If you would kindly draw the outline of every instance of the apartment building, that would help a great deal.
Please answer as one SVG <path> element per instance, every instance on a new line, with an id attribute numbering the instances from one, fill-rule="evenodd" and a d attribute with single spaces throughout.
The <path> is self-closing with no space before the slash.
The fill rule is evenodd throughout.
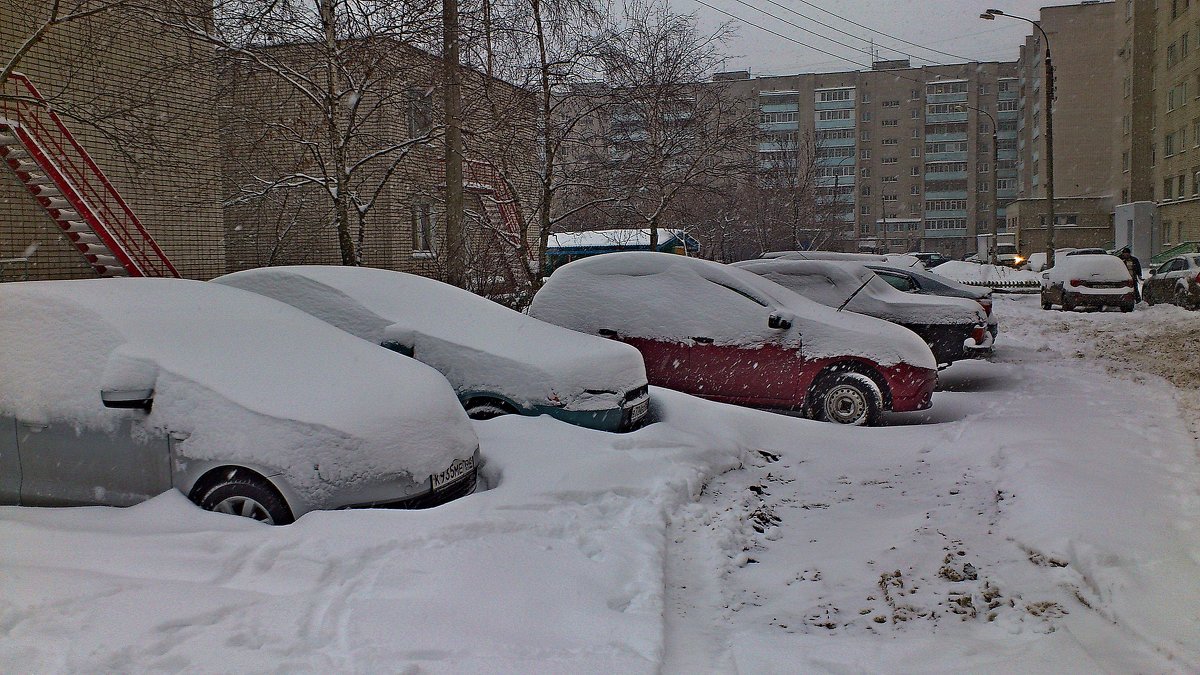
<path id="1" fill-rule="evenodd" d="M 1165 0 L 1155 3 L 1135 3 L 1133 20 L 1153 26 L 1150 49 L 1152 97 L 1147 105 L 1153 130 L 1153 140 L 1151 144 L 1152 194 L 1158 207 L 1155 251 L 1166 250 L 1185 242 L 1200 241 L 1200 54 L 1200 6 L 1187 0 Z"/>
<path id="2" fill-rule="evenodd" d="M 1059 247 L 1087 247 L 1111 245 L 1113 214 L 1116 205 L 1144 196 L 1144 186 L 1133 177 L 1144 173 L 1150 159 L 1150 147 L 1146 141 L 1144 120 L 1139 118 L 1136 130 L 1134 102 L 1144 99 L 1143 90 L 1149 88 L 1149 78 L 1138 78 L 1132 45 L 1134 29 L 1132 3 L 1125 7 L 1113 2 L 1087 2 L 1080 4 L 1041 8 L 1038 22 L 1049 39 L 1055 82 L 1046 82 L 1046 44 L 1041 32 L 1035 28 L 1020 48 L 1017 121 L 1019 156 L 1017 198 L 1006 211 L 1008 229 L 1018 234 L 1018 250 L 1025 254 L 1046 249 L 1048 208 L 1045 200 L 1048 171 L 1046 144 L 1046 98 L 1048 88 L 1053 98 L 1054 187 L 1055 199 L 1055 245 Z"/>
<path id="3" fill-rule="evenodd" d="M 209 61 L 213 50 L 161 31 L 160 27 L 116 9 L 53 27 L 17 64 L 17 70 L 27 75 L 118 191 L 183 276 L 204 279 L 225 273 L 224 232 L 221 206 L 219 149 L 214 131 L 215 75 L 195 66 Z M 0 259 L 28 258 L 26 262 L 3 265 L 0 280 L 91 278 L 97 273 L 9 168 L 0 165 Z M 0 8 L 0 63 L 5 63 L 48 14 L 50 4 L 2 0 Z"/>
<path id="4" fill-rule="evenodd" d="M 760 114 L 760 138 L 757 149 L 761 169 L 768 170 L 809 146 L 816 153 L 817 188 L 847 249 L 889 251 L 928 250 L 958 256 L 975 249 L 975 234 L 991 231 L 1007 200 L 1016 196 L 1016 63 L 991 62 L 912 67 L 907 60 L 875 62 L 871 70 L 749 78 L 737 83 L 736 95 L 757 101 Z M 993 131 L 997 134 L 999 165 L 993 160 Z"/>

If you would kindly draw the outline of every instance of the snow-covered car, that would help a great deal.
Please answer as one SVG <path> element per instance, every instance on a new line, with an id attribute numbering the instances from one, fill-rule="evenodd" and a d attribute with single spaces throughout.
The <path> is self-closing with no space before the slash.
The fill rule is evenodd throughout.
<path id="1" fill-rule="evenodd" d="M 821 260 L 752 260 L 735 263 L 736 267 L 752 272 L 820 304 L 886 320 L 904 327 L 916 333 L 929 345 L 939 364 L 950 364 L 957 360 L 979 356 L 992 350 L 992 335 L 987 331 L 986 314 L 977 301 L 967 299 L 908 294 L 898 290 L 871 270 L 858 263 Z"/>
<path id="2" fill-rule="evenodd" d="M 1163 302 L 1172 303 L 1188 309 L 1200 309 L 1200 255 L 1194 254 L 1175 256 L 1151 271 L 1151 277 L 1144 282 L 1142 288 L 1143 296 L 1147 303 L 1154 304 Z"/>
<path id="3" fill-rule="evenodd" d="M 883 263 L 874 263 L 868 262 L 863 264 L 899 291 L 924 295 L 964 298 L 975 300 L 984 311 L 987 317 L 988 330 L 994 340 L 998 334 L 998 320 L 993 310 L 992 288 L 967 285 L 930 271 L 894 266 Z"/>
<path id="4" fill-rule="evenodd" d="M 820 260 L 864 263 L 869 262 L 885 263 L 895 266 L 924 268 L 923 261 L 913 254 L 879 254 L 821 251 L 810 251 L 789 250 L 785 251 L 764 252 L 759 258 L 766 259 Z"/>
<path id="5" fill-rule="evenodd" d="M 283 525 L 312 510 L 378 506 L 411 507 L 434 505 L 473 491 L 479 461 L 477 436 L 443 376 L 416 361 L 397 359 L 282 303 L 227 287 L 197 281 L 135 278 L 0 284 L 0 478 L 0 503 L 36 506 L 133 505 L 174 487 L 203 508 Z"/>
<path id="6" fill-rule="evenodd" d="M 1020 269 L 1027 270 L 1034 272 L 1041 272 L 1046 269 L 1047 255 L 1044 251 L 1030 253 L 1026 260 L 1020 267 Z M 1055 256 L 1056 260 L 1067 254 L 1079 250 L 1071 247 L 1060 248 L 1055 249 Z"/>
<path id="7" fill-rule="evenodd" d="M 414 358 L 440 371 L 448 379 L 471 418 L 485 419 L 502 414 L 548 415 L 575 425 L 607 431 L 626 431 L 644 422 L 649 406 L 647 375 L 640 355 L 635 349 L 545 323 L 448 284 L 415 275 L 377 269 L 334 266 L 297 266 L 252 269 L 219 277 L 214 282 L 247 290 L 280 300 L 360 338 Z"/>
<path id="8" fill-rule="evenodd" d="M 908 411 L 929 408 L 936 379 L 936 364 L 928 347 L 912 332 L 880 320 L 824 307 L 747 271 L 713 262 L 664 253 L 627 252 L 606 254 L 575 261 L 556 270 L 532 301 L 530 315 L 558 325 L 634 345 L 643 354 L 650 383 L 719 401 L 765 408 L 802 411 L 816 418 L 846 424 L 877 423 L 883 410 Z"/>
<path id="9" fill-rule="evenodd" d="M 1042 273 L 1041 307 L 1047 310 L 1058 304 L 1063 310 L 1070 311 L 1078 307 L 1118 307 L 1125 312 L 1133 311 L 1135 303 L 1135 283 L 1122 260 L 1113 255 L 1084 253 L 1063 255 L 1061 259 L 1056 258 L 1055 266 Z"/>
<path id="10" fill-rule="evenodd" d="M 905 255 L 911 256 L 920 260 L 926 269 L 930 270 L 943 263 L 953 259 L 939 252 L 912 252 Z"/>

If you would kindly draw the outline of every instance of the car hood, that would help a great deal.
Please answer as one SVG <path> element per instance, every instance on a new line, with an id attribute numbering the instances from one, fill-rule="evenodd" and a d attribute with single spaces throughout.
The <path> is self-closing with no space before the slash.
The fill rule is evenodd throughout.
<path id="1" fill-rule="evenodd" d="M 498 392 L 518 401 L 566 404 L 588 391 L 624 393 L 647 383 L 641 354 L 631 347 L 540 321 L 458 288 L 431 279 L 385 270 L 341 267 L 303 266 L 255 269 L 228 275 L 213 281 L 276 298 L 377 345 L 389 341 L 412 348 L 414 357 L 440 371 L 458 392 Z"/>
<path id="2" fill-rule="evenodd" d="M 322 490 L 365 477 L 406 473 L 418 481 L 473 453 L 479 442 L 453 393 L 438 372 L 421 364 L 395 358 L 282 303 L 231 288 L 202 282 L 170 279 L 108 279 L 5 284 L 0 287 L 0 362 L 0 410 L 24 419 L 67 422 L 83 427 L 112 427 L 122 414 L 140 419 L 148 429 L 175 434 L 182 457 L 249 463 L 288 472 L 300 490 Z M 100 390 L 147 386 L 155 390 L 152 412 L 114 411 L 101 406 Z"/>

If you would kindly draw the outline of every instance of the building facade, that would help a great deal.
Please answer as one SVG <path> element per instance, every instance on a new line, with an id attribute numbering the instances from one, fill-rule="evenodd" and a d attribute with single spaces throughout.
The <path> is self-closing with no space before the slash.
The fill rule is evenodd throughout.
<path id="1" fill-rule="evenodd" d="M 212 49 L 163 32 L 157 25 L 116 10 L 56 26 L 17 63 L 17 70 L 28 76 L 129 205 L 184 277 L 206 279 L 225 272 L 225 240 L 221 206 L 219 149 L 214 132 L 215 74 L 195 66 L 211 62 Z M 97 274 L 6 165 L 0 168 L 0 259 L 27 258 L 27 264 L 6 267 L 0 280 L 90 278 Z M 0 63 L 6 63 L 49 12 L 49 3 L 36 12 L 25 2 L 0 0 Z"/>
<path id="2" fill-rule="evenodd" d="M 738 83 L 737 95 L 756 101 L 760 112 L 760 137 L 757 149 L 761 171 L 769 171 L 798 154 L 814 152 L 818 197 L 846 249 L 896 252 L 922 250 L 959 256 L 976 249 L 975 235 L 1004 225 L 998 219 L 1006 202 L 1016 196 L 1016 64 L 994 62 L 912 67 L 904 60 L 875 62 L 871 70 L 749 78 Z M 999 144 L 993 148 L 993 131 Z"/>

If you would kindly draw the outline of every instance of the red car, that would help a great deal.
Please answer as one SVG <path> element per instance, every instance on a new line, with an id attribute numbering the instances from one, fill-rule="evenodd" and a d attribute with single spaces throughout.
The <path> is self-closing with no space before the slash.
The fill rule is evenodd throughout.
<path id="1" fill-rule="evenodd" d="M 534 298 L 529 314 L 544 321 L 632 344 L 642 353 L 650 383 L 719 401 L 765 408 L 801 411 L 817 419 L 857 425 L 878 423 L 882 411 L 911 411 L 929 408 L 937 377 L 935 360 L 928 346 L 914 332 L 888 322 L 823 306 L 749 272 L 713 262 L 654 252 L 611 253 L 575 261 L 558 269 Z"/>

